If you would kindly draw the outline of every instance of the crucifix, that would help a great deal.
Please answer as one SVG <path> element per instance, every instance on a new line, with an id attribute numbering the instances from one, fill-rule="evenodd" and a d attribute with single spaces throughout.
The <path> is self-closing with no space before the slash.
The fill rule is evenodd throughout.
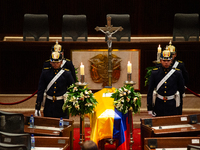
<path id="1" fill-rule="evenodd" d="M 122 31 L 124 29 L 120 26 L 121 27 L 113 27 L 113 25 L 111 25 L 111 18 L 109 15 L 107 18 L 107 25 L 104 26 L 106 27 L 98 27 L 98 25 L 95 29 L 96 31 L 100 31 L 104 33 L 107 37 L 108 53 L 108 86 L 110 86 L 111 88 L 112 84 L 112 71 L 113 73 L 112 68 L 112 35 L 118 31 Z"/>

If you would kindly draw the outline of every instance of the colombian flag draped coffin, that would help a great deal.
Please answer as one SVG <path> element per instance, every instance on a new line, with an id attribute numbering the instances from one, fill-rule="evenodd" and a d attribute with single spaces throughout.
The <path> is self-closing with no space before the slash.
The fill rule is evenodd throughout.
<path id="1" fill-rule="evenodd" d="M 118 150 L 124 150 L 129 149 L 129 140 L 130 142 L 129 133 L 128 114 L 124 114 L 115 109 L 113 103 L 114 99 L 110 98 L 111 94 L 115 91 L 115 88 L 104 88 L 98 92 L 94 94 L 94 95 L 98 102 L 96 109 L 95 107 L 95 112 L 90 117 L 91 135 L 90 139 L 96 143 L 98 146 L 98 141 L 103 140 L 101 139 L 112 138 L 118 140 Z"/>

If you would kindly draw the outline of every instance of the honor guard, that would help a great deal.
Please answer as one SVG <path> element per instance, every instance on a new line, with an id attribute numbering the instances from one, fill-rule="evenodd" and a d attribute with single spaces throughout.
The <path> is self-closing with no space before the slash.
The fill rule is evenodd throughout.
<path id="1" fill-rule="evenodd" d="M 41 116 L 40 112 L 41 104 L 43 100 L 44 93 L 46 92 L 45 102 L 44 107 L 43 113 L 45 117 L 53 117 L 58 118 L 62 117 L 64 118 L 68 118 L 68 116 L 67 111 L 63 112 L 62 107 L 64 103 L 64 99 L 63 95 L 67 92 L 67 88 L 72 84 L 74 83 L 74 80 L 69 70 L 65 68 L 61 68 L 62 60 L 63 62 L 62 55 L 62 54 L 56 51 L 53 51 L 50 57 L 50 67 L 47 67 L 43 69 L 40 77 L 38 89 L 36 104 L 35 109 L 35 116 Z"/>
<path id="2" fill-rule="evenodd" d="M 178 115 L 178 111 L 177 107 L 181 106 L 180 105 L 180 97 L 184 92 L 184 80 L 181 72 L 179 69 L 175 69 L 171 67 L 172 54 L 171 53 L 168 49 L 165 49 L 165 50 L 161 52 L 161 56 L 160 60 L 161 64 L 161 67 L 153 69 L 151 73 L 151 75 L 149 83 L 149 87 L 147 97 L 147 107 L 148 113 L 152 115 L 153 116 L 161 116 Z"/>
<path id="3" fill-rule="evenodd" d="M 56 43 L 53 47 L 52 46 L 51 52 L 60 52 L 62 54 L 63 58 L 63 59 L 62 63 L 61 68 L 65 68 L 70 70 L 73 78 L 74 78 L 74 81 L 76 81 L 76 75 L 74 66 L 71 60 L 64 58 L 64 50 L 60 44 L 59 45 L 57 40 Z M 51 67 L 50 60 L 51 59 L 48 60 L 47 59 L 43 65 L 43 68 Z"/>

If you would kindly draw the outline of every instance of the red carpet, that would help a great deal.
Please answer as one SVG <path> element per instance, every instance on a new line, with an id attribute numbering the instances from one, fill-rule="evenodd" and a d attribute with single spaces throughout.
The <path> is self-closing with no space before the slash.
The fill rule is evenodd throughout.
<path id="1" fill-rule="evenodd" d="M 132 145 L 132 149 L 135 150 L 141 150 L 141 139 L 140 132 L 140 128 L 135 128 L 133 131 L 133 136 L 134 144 Z M 74 140 L 75 138 L 74 142 L 73 147 L 74 145 L 74 150 L 81 150 L 79 143 L 80 136 L 80 132 L 79 128 L 74 128 Z M 85 140 L 90 140 L 90 136 L 91 130 L 90 128 L 85 128 Z M 115 145 L 106 144 L 105 146 L 105 150 L 115 150 Z"/>

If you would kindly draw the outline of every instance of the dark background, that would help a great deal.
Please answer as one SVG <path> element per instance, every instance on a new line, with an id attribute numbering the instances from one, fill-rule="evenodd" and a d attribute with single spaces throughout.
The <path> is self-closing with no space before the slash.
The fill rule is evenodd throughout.
<path id="1" fill-rule="evenodd" d="M 71 14 L 73 15 L 84 14 L 87 16 L 88 36 L 104 36 L 93 29 L 97 26 L 104 26 L 106 23 L 106 14 L 113 14 L 111 13 L 120 14 L 129 14 L 131 23 L 132 36 L 172 36 L 173 28 L 173 19 L 175 13 L 200 13 L 200 0 L 0 0 L 0 31 L 1 37 L 8 35 L 22 35 L 23 27 L 23 18 L 25 13 L 42 14 L 48 14 L 49 19 L 50 31 L 50 36 L 61 36 L 62 16 L 65 14 Z"/>

